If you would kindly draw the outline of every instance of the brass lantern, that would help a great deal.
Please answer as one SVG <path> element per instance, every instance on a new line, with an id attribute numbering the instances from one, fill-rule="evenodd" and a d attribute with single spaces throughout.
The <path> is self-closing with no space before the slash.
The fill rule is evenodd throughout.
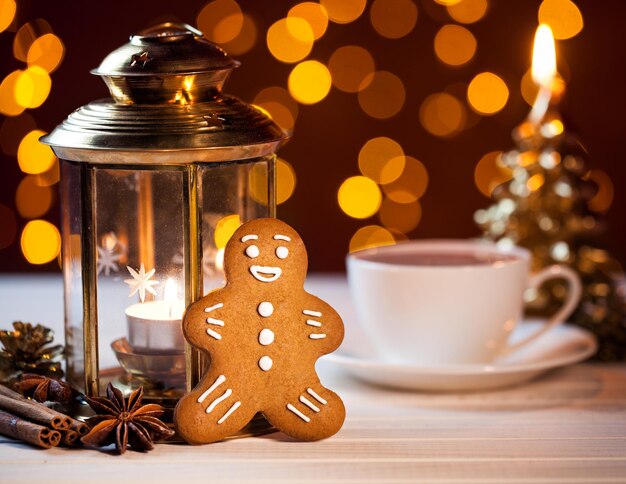
<path id="1" fill-rule="evenodd" d="M 275 215 L 275 152 L 288 135 L 259 110 L 221 91 L 231 71 L 240 64 L 218 47 L 203 38 L 202 33 L 184 24 L 163 23 L 131 37 L 130 42 L 113 51 L 92 73 L 102 77 L 113 97 L 95 101 L 78 109 L 42 141 L 50 146 L 61 161 L 61 196 L 65 317 L 68 379 L 91 395 L 102 394 L 108 381 L 127 392 L 143 384 L 147 399 L 171 406 L 186 391 L 196 385 L 205 367 L 201 357 L 184 344 L 180 322 L 185 307 L 223 283 L 220 258 L 226 241 L 238 225 L 250 219 Z"/>

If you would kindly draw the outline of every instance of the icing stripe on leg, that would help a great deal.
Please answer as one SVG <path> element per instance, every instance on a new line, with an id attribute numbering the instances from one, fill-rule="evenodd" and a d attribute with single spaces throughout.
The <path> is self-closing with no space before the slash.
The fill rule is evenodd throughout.
<path id="1" fill-rule="evenodd" d="M 287 404 L 287 409 L 289 410 L 299 417 L 308 424 L 310 422 L 310 418 L 305 415 L 292 405 L 291 404 Z"/>
<path id="2" fill-rule="evenodd" d="M 307 388 L 307 393 L 308 393 L 320 403 L 324 405 L 328 404 L 327 403 L 327 401 L 317 394 L 313 389 L 309 388 Z"/>
<path id="3" fill-rule="evenodd" d="M 207 414 L 212 412 L 213 409 L 221 402 L 227 398 L 232 394 L 232 389 L 228 388 L 224 393 L 224 394 L 214 400 L 206 410 Z"/>
<path id="4" fill-rule="evenodd" d="M 320 409 L 304 396 L 300 396 L 299 398 L 300 402 L 301 402 L 311 409 L 315 412 L 319 412 L 321 410 Z"/>
<path id="5" fill-rule="evenodd" d="M 224 375 L 219 375 L 213 384 L 204 392 L 203 392 L 197 400 L 198 403 L 202 403 L 210 393 L 211 393 L 220 385 L 227 379 Z"/>
<path id="6" fill-rule="evenodd" d="M 241 401 L 236 401 L 230 408 L 218 421 L 217 424 L 221 424 L 236 410 L 241 406 Z"/>

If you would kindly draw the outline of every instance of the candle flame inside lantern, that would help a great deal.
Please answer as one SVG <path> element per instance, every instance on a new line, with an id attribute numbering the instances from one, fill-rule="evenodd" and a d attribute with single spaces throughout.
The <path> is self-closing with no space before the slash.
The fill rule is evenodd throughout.
<path id="1" fill-rule="evenodd" d="M 552 32 L 549 26 L 545 24 L 541 24 L 538 28 L 536 32 L 534 43 L 532 65 L 532 77 L 534 82 L 543 87 L 550 88 L 557 73 L 556 62 L 555 44 Z"/>
<path id="2" fill-rule="evenodd" d="M 217 252 L 215 260 L 215 266 L 217 270 L 221 272 L 223 271 L 224 261 L 224 248 L 220 248 Z"/>
<path id="3" fill-rule="evenodd" d="M 118 243 L 117 238 L 114 233 L 111 232 L 104 235 L 103 242 L 103 247 L 110 252 L 112 252 L 117 244 Z"/>
<path id="4" fill-rule="evenodd" d="M 165 284 L 164 288 L 163 299 L 169 309 L 169 317 L 173 319 L 180 319 L 184 311 L 183 303 L 178 297 L 178 287 L 176 283 L 172 278 L 168 278 Z"/>
<path id="5" fill-rule="evenodd" d="M 164 291 L 164 301 L 165 301 L 171 304 L 177 301 L 177 287 L 176 283 L 172 278 L 168 278 L 165 284 Z"/>

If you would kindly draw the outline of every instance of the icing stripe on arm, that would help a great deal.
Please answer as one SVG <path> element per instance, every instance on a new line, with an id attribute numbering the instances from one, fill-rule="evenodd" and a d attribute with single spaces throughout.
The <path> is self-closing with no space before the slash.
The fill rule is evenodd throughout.
<path id="1" fill-rule="evenodd" d="M 321 317 L 322 315 L 322 313 L 317 311 L 307 310 L 303 310 L 302 312 L 304 315 L 316 317 Z"/>
<path id="2" fill-rule="evenodd" d="M 213 311 L 214 310 L 222 308 L 225 305 L 222 303 L 218 303 L 213 306 L 205 308 L 204 311 L 208 313 Z"/>

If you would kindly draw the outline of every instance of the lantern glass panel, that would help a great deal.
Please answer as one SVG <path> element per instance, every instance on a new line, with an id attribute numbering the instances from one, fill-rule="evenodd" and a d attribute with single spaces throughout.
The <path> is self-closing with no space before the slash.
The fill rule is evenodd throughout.
<path id="1" fill-rule="evenodd" d="M 65 327 L 66 353 L 66 369 L 67 379 L 76 387 L 84 390 L 83 301 L 83 287 L 81 254 L 82 232 L 82 211 L 81 166 L 61 159 L 60 164 L 61 175 L 60 188 L 60 197 L 63 215 L 62 222 L 62 251 L 64 287 Z"/>
<path id="2" fill-rule="evenodd" d="M 183 392 L 185 384 L 184 345 L 181 328 L 181 320 L 184 309 L 184 295 L 185 279 L 183 246 L 184 242 L 183 182 L 184 170 L 149 167 L 131 170 L 93 167 L 94 216 L 97 281 L 98 350 L 100 375 L 100 393 L 108 381 L 130 388 L 143 384 L 146 389 L 164 389 Z"/>
<path id="3" fill-rule="evenodd" d="M 238 226 L 249 220 L 273 215 L 269 208 L 270 190 L 268 181 L 272 176 L 275 157 L 270 156 L 228 164 L 205 164 L 200 167 L 201 191 L 202 228 L 204 291 L 206 293 L 224 284 L 223 269 L 223 253 L 224 247 L 230 236 Z"/>

